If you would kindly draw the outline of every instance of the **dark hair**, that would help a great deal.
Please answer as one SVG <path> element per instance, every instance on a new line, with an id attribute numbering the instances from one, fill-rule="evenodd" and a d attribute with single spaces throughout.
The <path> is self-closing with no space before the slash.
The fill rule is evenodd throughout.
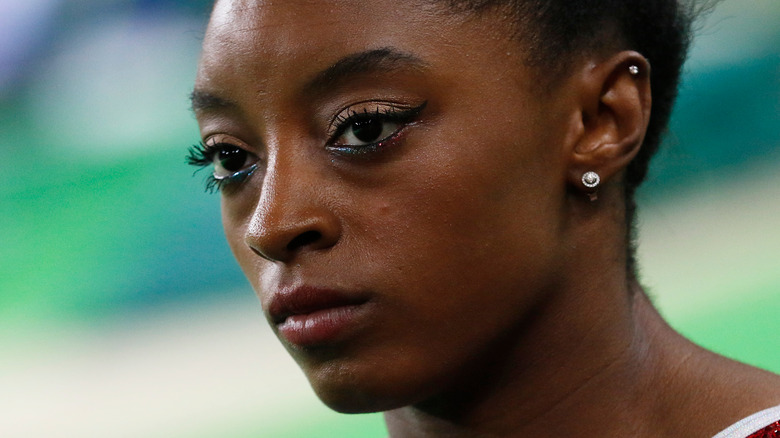
<path id="1" fill-rule="evenodd" d="M 628 166 L 624 182 L 627 229 L 627 270 L 632 279 L 636 277 L 635 244 L 635 204 L 634 193 L 646 176 L 650 160 L 657 150 L 667 126 L 677 92 L 681 72 L 691 39 L 692 22 L 699 13 L 709 7 L 701 2 L 697 5 L 692 1 L 683 3 L 675 0 L 448 0 L 449 6 L 459 11 L 478 13 L 486 9 L 499 8 L 514 20 L 519 38 L 529 51 L 528 63 L 545 68 L 547 77 L 555 78 L 563 74 L 567 64 L 579 53 L 606 50 L 635 50 L 647 58 L 651 66 L 651 80 L 653 109 L 644 142 L 638 154 Z"/>

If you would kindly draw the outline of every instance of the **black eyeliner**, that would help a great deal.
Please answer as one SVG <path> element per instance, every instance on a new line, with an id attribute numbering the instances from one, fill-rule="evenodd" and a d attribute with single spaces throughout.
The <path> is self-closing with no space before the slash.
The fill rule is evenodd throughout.
<path id="1" fill-rule="evenodd" d="M 377 108 L 373 113 L 368 111 L 358 112 L 354 111 L 349 115 L 345 117 L 336 117 L 339 124 L 334 134 L 330 136 L 327 148 L 340 155 L 351 156 L 369 155 L 382 149 L 397 137 L 404 128 L 417 118 L 427 105 L 427 100 L 420 105 L 409 109 L 401 110 L 396 107 L 384 109 Z M 362 145 L 343 145 L 335 144 L 335 140 L 339 138 L 349 127 L 356 123 L 378 118 L 385 122 L 392 122 L 403 124 L 400 128 L 390 135 L 374 142 Z"/>

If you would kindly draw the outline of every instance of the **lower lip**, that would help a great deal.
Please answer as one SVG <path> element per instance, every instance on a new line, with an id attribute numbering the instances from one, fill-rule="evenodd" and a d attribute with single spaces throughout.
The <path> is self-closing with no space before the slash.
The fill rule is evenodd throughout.
<path id="1" fill-rule="evenodd" d="M 303 347 L 322 345 L 338 341 L 349 331 L 357 328 L 361 316 L 364 312 L 365 305 L 352 305 L 320 310 L 308 314 L 292 315 L 277 326 L 279 335 L 292 344 Z"/>

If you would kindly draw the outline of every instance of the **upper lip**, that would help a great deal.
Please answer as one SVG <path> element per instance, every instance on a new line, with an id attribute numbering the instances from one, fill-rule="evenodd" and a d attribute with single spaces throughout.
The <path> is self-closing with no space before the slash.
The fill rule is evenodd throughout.
<path id="1" fill-rule="evenodd" d="M 333 289 L 309 286 L 301 286 L 292 288 L 283 288 L 271 294 L 268 306 L 268 313 L 275 324 L 282 324 L 289 316 L 307 314 L 322 310 L 340 307 L 357 305 L 365 303 L 367 299 L 364 295 Z"/>

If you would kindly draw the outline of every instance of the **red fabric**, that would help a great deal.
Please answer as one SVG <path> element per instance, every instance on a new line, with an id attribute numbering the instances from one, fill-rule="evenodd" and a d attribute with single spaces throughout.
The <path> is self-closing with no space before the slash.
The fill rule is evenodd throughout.
<path id="1" fill-rule="evenodd" d="M 780 438 L 780 420 L 755 433 L 746 438 Z"/>

